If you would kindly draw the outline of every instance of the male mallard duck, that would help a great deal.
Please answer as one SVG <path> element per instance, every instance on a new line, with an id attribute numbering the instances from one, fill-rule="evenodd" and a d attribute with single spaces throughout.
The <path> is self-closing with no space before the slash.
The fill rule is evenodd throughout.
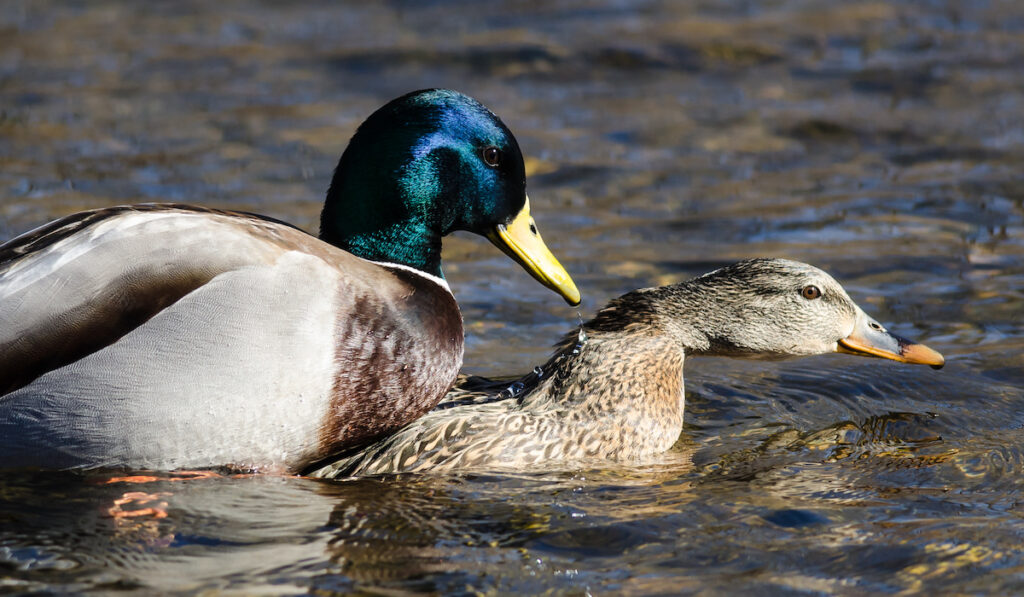
<path id="1" fill-rule="evenodd" d="M 683 357 L 707 355 L 758 358 L 772 358 L 842 352 L 942 367 L 944 357 L 930 348 L 893 335 L 863 312 L 832 277 L 808 264 L 778 259 L 746 260 L 680 284 L 633 291 L 611 301 L 596 317 L 568 336 L 549 362 L 496 396 L 472 396 L 459 387 L 434 410 L 385 439 L 312 473 L 316 476 L 332 477 L 405 472 L 519 468 L 557 461 L 595 459 L 633 460 L 668 450 L 681 434 L 684 410 Z"/>
<path id="2" fill-rule="evenodd" d="M 340 160 L 325 201 L 319 240 L 285 223 L 260 216 L 179 205 L 117 207 L 74 214 L 0 245 L 0 467 L 176 469 L 226 465 L 291 472 L 395 429 L 425 413 L 443 397 L 458 373 L 464 349 L 461 314 L 440 269 L 441 237 L 459 229 L 484 235 L 573 305 L 580 299 L 572 280 L 546 248 L 528 211 L 523 160 L 515 138 L 501 121 L 477 101 L 450 90 L 427 90 L 402 96 L 379 109 L 360 126 Z"/>

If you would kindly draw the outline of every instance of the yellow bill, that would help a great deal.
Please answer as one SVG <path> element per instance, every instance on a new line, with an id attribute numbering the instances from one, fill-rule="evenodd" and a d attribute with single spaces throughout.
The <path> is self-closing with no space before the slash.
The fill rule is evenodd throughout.
<path id="1" fill-rule="evenodd" d="M 578 305 L 581 299 L 579 291 L 570 276 L 544 243 L 530 214 L 529 198 L 527 198 L 522 209 L 509 225 L 499 225 L 487 233 L 487 238 L 510 257 L 521 265 L 540 283 L 558 293 L 571 305 Z"/>

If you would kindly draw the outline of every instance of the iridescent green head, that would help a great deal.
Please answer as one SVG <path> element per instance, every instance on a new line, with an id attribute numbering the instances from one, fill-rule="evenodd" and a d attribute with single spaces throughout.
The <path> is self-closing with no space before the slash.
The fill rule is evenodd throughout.
<path id="1" fill-rule="evenodd" d="M 545 246 L 529 213 L 524 164 L 518 143 L 506 126 L 480 103 L 456 91 L 434 89 L 414 92 L 393 100 L 372 114 L 357 130 L 336 168 L 321 218 L 321 239 L 369 260 L 403 264 L 440 277 L 441 238 L 458 229 L 485 235 L 541 282 L 563 296 L 571 305 L 579 303 L 579 294 L 569 276 Z"/>

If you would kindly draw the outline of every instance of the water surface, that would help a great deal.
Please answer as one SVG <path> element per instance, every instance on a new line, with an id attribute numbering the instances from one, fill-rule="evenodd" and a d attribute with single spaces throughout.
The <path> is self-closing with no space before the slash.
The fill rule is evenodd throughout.
<path id="1" fill-rule="evenodd" d="M 519 2 L 257 3 L 0 2 L 0 241 L 73 211 L 127 202 L 180 201 L 265 213 L 313 231 L 332 168 L 359 121 L 390 98 L 421 87 L 455 87 L 485 102 L 511 126 L 527 156 L 532 205 L 546 240 L 582 288 L 584 316 L 625 290 L 682 280 L 746 256 L 781 256 L 811 262 L 834 274 L 866 310 L 897 333 L 925 342 L 948 357 L 942 371 L 840 355 L 773 363 L 705 359 L 687 362 L 687 428 L 672 451 L 649 463 L 579 470 L 327 482 L 298 478 L 163 479 L 141 486 L 109 481 L 109 475 L 6 475 L 0 478 L 0 592 L 267 592 L 718 593 L 1024 592 L 1020 495 L 1024 465 L 1024 68 L 1024 7 L 1015 2 Z M 492 375 L 521 373 L 544 361 L 550 347 L 579 317 L 482 239 L 458 235 L 446 242 L 445 268 L 467 322 L 466 371 Z M 117 500 L 139 490 L 168 515 L 126 517 Z"/>

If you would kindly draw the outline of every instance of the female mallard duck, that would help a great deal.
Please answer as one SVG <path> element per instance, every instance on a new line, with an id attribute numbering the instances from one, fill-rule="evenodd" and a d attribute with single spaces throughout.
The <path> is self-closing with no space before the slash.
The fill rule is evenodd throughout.
<path id="1" fill-rule="evenodd" d="M 427 90 L 402 96 L 379 109 L 357 130 L 337 167 L 323 208 L 319 240 L 282 222 L 260 216 L 179 205 L 117 207 L 75 214 L 15 238 L 0 248 L 0 467 L 175 469 L 220 466 L 293 471 L 394 430 L 425 413 L 443 397 L 456 376 L 464 353 L 461 314 L 440 269 L 441 237 L 459 229 L 484 235 L 574 305 L 580 297 L 571 279 L 546 248 L 528 211 L 523 160 L 515 138 L 502 122 L 477 101 L 453 91 Z"/>
<path id="2" fill-rule="evenodd" d="M 681 434 L 684 413 L 683 356 L 712 355 L 757 358 L 772 358 L 842 352 L 941 367 L 944 357 L 929 348 L 892 335 L 859 308 L 836 281 L 821 270 L 802 263 L 778 259 L 755 259 L 734 264 L 681 284 L 634 291 L 613 300 L 592 319 L 567 338 L 550 361 L 497 396 L 469 398 L 465 389 L 453 391 L 436 409 L 387 438 L 312 473 L 316 476 L 333 477 L 403 472 L 519 468 L 548 462 L 599 458 L 629 460 L 664 452 Z"/>

